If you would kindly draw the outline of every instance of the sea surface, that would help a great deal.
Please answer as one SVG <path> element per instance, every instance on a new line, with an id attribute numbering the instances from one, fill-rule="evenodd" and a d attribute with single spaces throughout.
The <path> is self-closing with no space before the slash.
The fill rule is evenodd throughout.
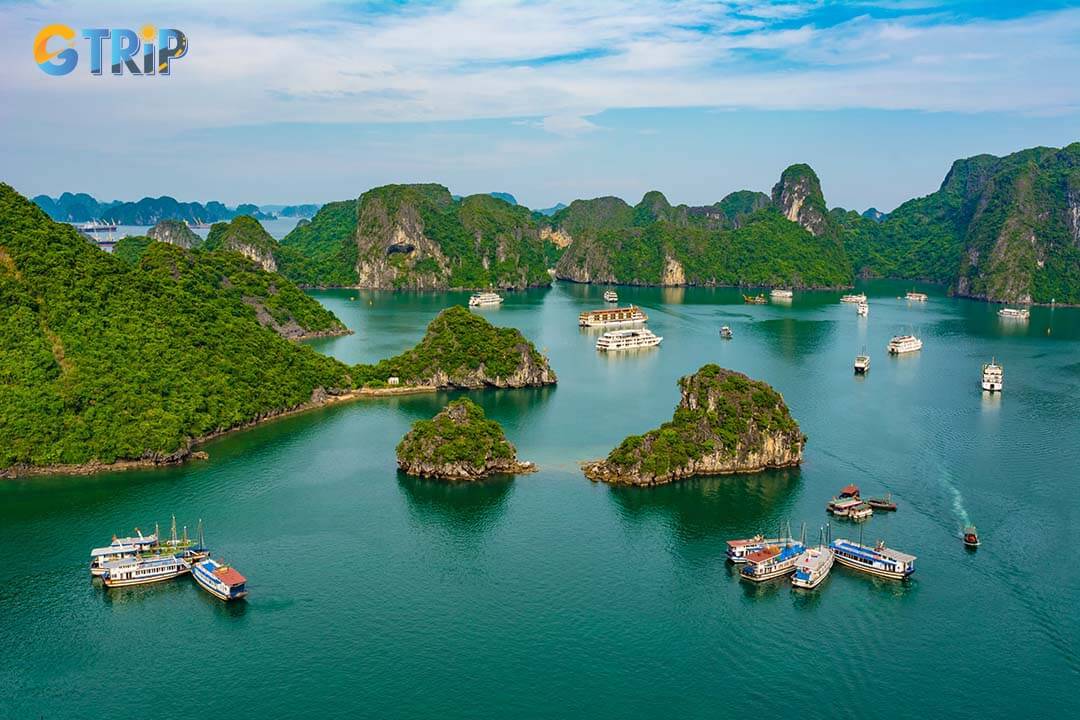
<path id="1" fill-rule="evenodd" d="M 618 288 L 622 301 L 642 305 L 663 345 L 653 350 L 609 357 L 594 351 L 596 332 L 577 329 L 579 311 L 602 306 L 603 287 L 566 285 L 508 295 L 502 308 L 478 310 L 496 324 L 518 327 L 548 355 L 560 379 L 556 388 L 467 393 L 504 426 L 522 459 L 538 462 L 538 474 L 461 486 L 408 478 L 395 470 L 394 447 L 413 421 L 434 415 L 456 393 L 360 401 L 281 419 L 207 444 L 210 460 L 164 470 L 0 482 L 0 718 L 514 718 L 859 718 L 1052 718 L 1080 716 L 1080 568 L 1074 543 L 1080 522 L 1080 309 L 1038 307 L 1028 323 L 1002 322 L 991 305 L 949 298 L 933 286 L 926 304 L 899 300 L 908 286 L 878 281 L 861 287 L 870 294 L 870 316 L 862 319 L 834 293 L 798 293 L 789 305 L 744 306 L 737 290 Z M 809 438 L 801 469 L 702 479 L 651 489 L 608 487 L 585 480 L 577 463 L 603 456 L 626 435 L 651 429 L 672 415 L 679 378 L 712 361 L 767 381 L 781 392 Z M 877 541 L 918 556 L 917 571 L 909 582 L 884 581 L 838 567 L 815 592 L 794 591 L 786 579 L 755 585 L 740 581 L 724 556 L 725 540 L 789 527 L 816 542 L 828 499 L 849 482 L 871 495 L 891 493 L 900 508 L 859 525 L 835 520 L 833 536 Z M 226 606 L 184 578 L 155 586 L 106 591 L 87 575 L 88 550 L 136 527 L 166 530 L 173 515 L 191 531 L 201 518 L 209 546 L 249 578 L 250 599 Z M 411 347 L 440 308 L 467 300 L 467 293 L 394 294 L 339 290 L 312 293 L 356 332 L 313 346 L 348 362 L 372 361 Z M 979 391 L 980 365 L 994 357 L 1005 366 L 1005 392 L 991 397 Z M 910 331 L 926 341 L 921 353 L 893 359 L 884 353 L 889 336 Z M 958 533 L 969 521 L 977 524 L 984 544 L 976 551 L 965 550 Z M 869 375 L 854 377 L 851 361 L 865 346 L 873 358 Z M 735 331 L 729 342 L 717 335 L 725 323 Z"/>

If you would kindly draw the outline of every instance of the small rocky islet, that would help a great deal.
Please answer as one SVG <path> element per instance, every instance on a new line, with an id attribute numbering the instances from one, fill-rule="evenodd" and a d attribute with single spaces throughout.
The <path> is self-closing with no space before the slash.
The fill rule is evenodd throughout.
<path id="1" fill-rule="evenodd" d="M 801 461 L 806 439 L 780 394 L 769 385 L 738 372 L 707 364 L 693 374 L 680 379 L 681 398 L 671 421 L 643 435 L 629 436 L 604 459 L 582 464 L 583 472 L 590 480 L 618 484 L 642 486 L 658 485 L 699 475 L 750 473 L 798 465 Z"/>
<path id="2" fill-rule="evenodd" d="M 520 474 L 536 471 L 534 463 L 518 461 L 515 446 L 506 439 L 503 428 L 495 421 L 487 419 L 482 409 L 466 397 L 452 402 L 430 420 L 418 420 L 396 447 L 397 466 L 408 475 L 454 481 L 478 481 L 495 474 Z"/>

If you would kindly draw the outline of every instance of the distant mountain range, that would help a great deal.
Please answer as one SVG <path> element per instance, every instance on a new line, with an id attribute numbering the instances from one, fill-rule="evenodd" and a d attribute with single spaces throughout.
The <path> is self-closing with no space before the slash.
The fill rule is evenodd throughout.
<path id="1" fill-rule="evenodd" d="M 219 201 L 211 201 L 205 204 L 194 202 L 180 202 L 169 196 L 154 198 L 147 197 L 135 202 L 114 201 L 102 202 L 87 194 L 66 192 L 56 198 L 43 195 L 35 196 L 32 201 L 43 209 L 51 219 L 66 222 L 87 222 L 93 220 L 111 221 L 121 225 L 154 225 L 163 220 L 175 220 L 191 222 L 214 222 L 230 220 L 238 216 L 248 215 L 259 220 L 269 220 L 276 218 L 275 211 L 282 217 L 312 217 L 318 209 L 319 205 L 268 206 L 261 208 L 255 204 L 245 203 L 231 209 Z"/>

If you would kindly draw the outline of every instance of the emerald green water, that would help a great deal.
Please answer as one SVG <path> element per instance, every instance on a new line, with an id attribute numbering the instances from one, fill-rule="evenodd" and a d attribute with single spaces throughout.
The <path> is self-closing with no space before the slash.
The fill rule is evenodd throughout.
<path id="1" fill-rule="evenodd" d="M 319 718 L 387 717 L 498 718 L 760 717 L 777 711 L 829 718 L 971 718 L 1075 715 L 1080 708 L 1079 573 L 1072 544 L 1078 525 L 1080 462 L 1080 309 L 1035 308 L 1027 325 L 1007 325 L 985 304 L 946 298 L 933 288 L 926 306 L 899 301 L 904 285 L 869 284 L 871 315 L 862 320 L 833 293 L 798 294 L 791 306 L 744 306 L 735 290 L 618 289 L 622 300 L 645 307 L 662 348 L 617 358 L 594 352 L 595 335 L 576 328 L 577 312 L 600 304 L 601 287 L 567 286 L 510 295 L 501 309 L 481 311 L 494 322 L 518 327 L 549 354 L 560 383 L 552 389 L 469 393 L 505 426 L 521 457 L 541 465 L 538 474 L 461 487 L 411 479 L 395 472 L 393 447 L 414 419 L 434 415 L 451 394 L 362 401 L 280 420 L 209 444 L 210 461 L 167 470 L 0 483 L 0 718 L 152 717 Z M 589 483 L 576 466 L 669 417 L 678 396 L 675 380 L 710 361 L 767 381 L 781 391 L 810 440 L 800 470 L 697 480 L 655 489 L 618 489 Z M 816 538 L 827 499 L 849 481 L 872 495 L 891 491 L 901 510 L 865 522 L 863 535 L 919 556 L 917 573 L 908 584 L 878 580 L 837 567 L 817 592 L 795 593 L 786 580 L 751 587 L 724 561 L 724 542 L 787 522 Z M 86 573 L 88 550 L 133 527 L 167 526 L 171 514 L 190 527 L 203 518 L 209 544 L 249 578 L 250 600 L 226 606 L 185 580 L 106 593 Z M 467 294 L 406 295 L 329 291 L 314 294 L 357 332 L 315 346 L 350 362 L 381 358 L 414 344 L 437 311 Z M 1005 366 L 1005 394 L 987 398 L 978 388 L 980 365 L 993 355 Z M 890 335 L 913 329 L 926 346 L 914 357 L 888 358 L 883 350 Z M 957 535 L 968 519 L 979 526 L 984 546 L 966 552 Z M 865 344 L 873 357 L 869 376 L 854 378 L 850 363 Z M 859 537 L 857 526 L 838 522 L 833 534 Z M 734 340 L 718 339 L 721 324 L 732 325 Z"/>

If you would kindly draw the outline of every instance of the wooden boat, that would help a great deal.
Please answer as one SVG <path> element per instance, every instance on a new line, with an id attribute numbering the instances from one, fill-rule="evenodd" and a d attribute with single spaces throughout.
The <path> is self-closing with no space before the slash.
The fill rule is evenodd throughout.
<path id="1" fill-rule="evenodd" d="M 646 323 L 648 319 L 647 315 L 638 307 L 633 305 L 623 308 L 599 309 L 579 313 L 579 327 L 605 327 L 627 325 Z"/>
<path id="2" fill-rule="evenodd" d="M 767 304 L 768 300 L 764 294 L 760 294 L 753 296 L 743 295 L 744 303 L 751 304 Z"/>
<path id="3" fill-rule="evenodd" d="M 963 533 L 963 541 L 965 545 L 970 548 L 975 548 L 979 546 L 980 542 L 976 527 L 973 524 L 964 528 Z"/>
<path id="4" fill-rule="evenodd" d="M 876 510 L 891 511 L 897 511 L 897 506 L 891 499 L 891 494 L 887 494 L 882 498 L 869 498 L 865 500 L 866 503 Z"/>
<path id="5" fill-rule="evenodd" d="M 905 298 L 909 301 L 922 302 L 926 302 L 928 298 L 927 294 L 919 292 L 914 291 L 910 291 L 906 293 Z"/>
<path id="6" fill-rule="evenodd" d="M 867 519 L 873 515 L 873 508 L 865 502 L 860 502 L 860 503 L 848 509 L 847 516 L 849 519 L 857 521 Z"/>

